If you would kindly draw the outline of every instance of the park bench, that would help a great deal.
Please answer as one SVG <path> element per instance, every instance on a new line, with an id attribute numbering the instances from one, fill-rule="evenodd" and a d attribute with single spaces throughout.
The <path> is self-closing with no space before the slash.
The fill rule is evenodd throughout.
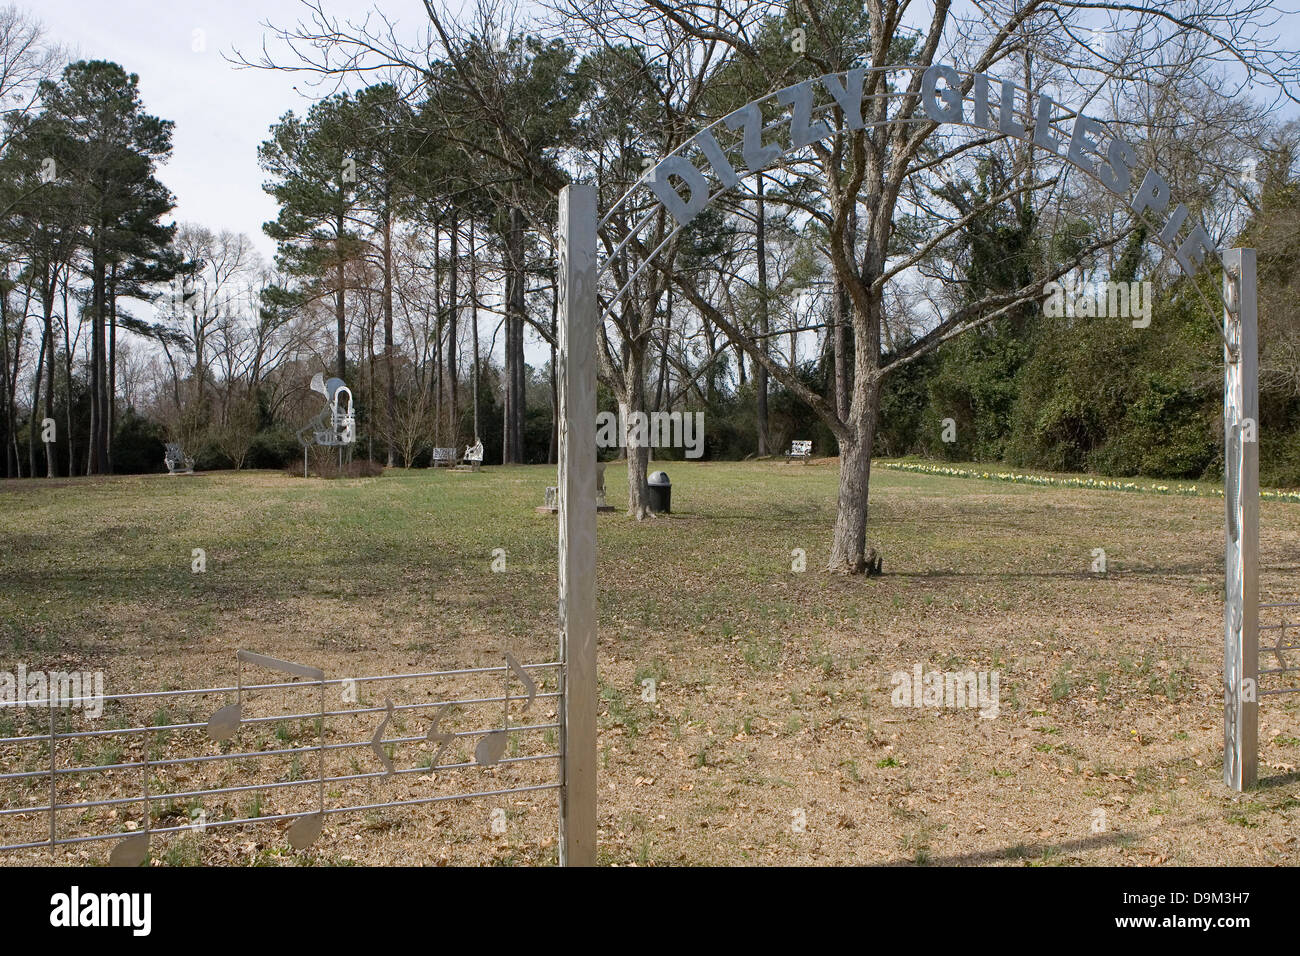
<path id="1" fill-rule="evenodd" d="M 811 458 L 812 444 L 812 440 L 795 440 L 791 442 L 790 450 L 787 453 L 787 463 L 797 459 L 805 463 Z"/>
<path id="2" fill-rule="evenodd" d="M 164 462 L 170 474 L 193 474 L 194 459 L 184 455 L 182 444 L 175 442 L 170 442 L 165 444 L 165 453 Z"/>
<path id="3" fill-rule="evenodd" d="M 431 467 L 437 468 L 440 464 L 446 467 L 454 467 L 457 463 L 457 450 L 453 447 L 436 448 L 436 447 L 432 449 L 432 456 Z"/>

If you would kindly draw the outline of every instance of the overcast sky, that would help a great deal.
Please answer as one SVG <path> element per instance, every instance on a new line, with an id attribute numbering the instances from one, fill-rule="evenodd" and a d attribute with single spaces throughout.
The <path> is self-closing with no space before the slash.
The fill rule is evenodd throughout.
<path id="1" fill-rule="evenodd" d="M 256 60 L 265 39 L 273 56 L 288 57 L 263 23 L 284 27 L 299 21 L 305 9 L 298 0 L 41 0 L 15 0 L 45 23 L 50 39 L 68 46 L 70 58 L 108 59 L 139 75 L 143 102 L 147 111 L 175 122 L 173 157 L 160 172 L 160 179 L 177 197 L 176 219 L 248 234 L 269 263 L 275 247 L 260 227 L 276 215 L 275 203 L 261 189 L 263 178 L 255 152 L 272 124 L 290 108 L 301 114 L 323 90 L 312 87 L 310 74 L 236 68 L 224 56 L 237 49 Z M 399 35 L 423 35 L 428 24 L 421 0 L 380 0 L 385 15 L 397 23 Z M 325 0 L 326 12 L 341 19 L 363 19 L 375 0 Z M 1300 22 L 1300 15 L 1289 14 L 1276 27 L 1286 35 Z M 460 8 L 460 0 L 450 0 L 448 6 Z M 1293 107 L 1282 114 L 1295 116 Z"/>
<path id="2" fill-rule="evenodd" d="M 141 94 L 146 111 L 175 122 L 173 157 L 158 176 L 177 198 L 176 219 L 249 234 L 269 262 L 275 245 L 262 231 L 261 224 L 276 217 L 275 203 L 261 189 L 263 175 L 257 164 L 257 148 L 272 124 L 289 109 L 304 113 L 314 93 L 306 75 L 236 68 L 222 57 L 236 47 L 253 59 L 261 50 L 265 20 L 282 27 L 297 21 L 303 8 L 296 0 L 45 0 L 39 4 L 16 0 L 44 23 L 51 39 L 69 46 L 70 58 L 108 59 L 139 75 Z M 385 13 L 416 30 L 428 23 L 420 0 L 382 0 Z M 341 17 L 360 15 L 372 7 L 373 0 L 329 0 L 325 9 Z M 297 84 L 308 96 L 294 92 Z"/>

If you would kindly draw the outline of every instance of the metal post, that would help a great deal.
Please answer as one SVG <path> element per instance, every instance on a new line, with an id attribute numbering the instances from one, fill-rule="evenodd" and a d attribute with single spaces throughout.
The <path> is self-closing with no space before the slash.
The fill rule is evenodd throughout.
<path id="1" fill-rule="evenodd" d="M 1225 520 L 1224 727 L 1224 783 L 1236 792 L 1253 786 L 1257 781 L 1258 735 L 1258 521 L 1259 499 L 1258 472 L 1258 372 L 1256 262 L 1254 249 L 1233 249 L 1224 254 L 1225 346 L 1224 413 L 1225 437 Z"/>
<path id="2" fill-rule="evenodd" d="M 596 864 L 597 796 L 597 738 L 596 705 L 597 687 L 595 418 L 596 414 L 596 188 L 590 184 L 578 184 L 563 188 L 559 197 L 558 330 L 558 398 L 559 402 L 558 521 L 559 612 L 561 677 L 563 694 L 561 741 L 563 785 L 560 792 L 560 864 L 586 866 Z"/>

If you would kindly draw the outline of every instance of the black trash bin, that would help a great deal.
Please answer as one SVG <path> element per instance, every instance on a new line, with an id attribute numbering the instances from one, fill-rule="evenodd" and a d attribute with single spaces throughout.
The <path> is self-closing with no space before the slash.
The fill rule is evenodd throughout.
<path id="1" fill-rule="evenodd" d="M 656 471 L 647 479 L 649 510 L 654 513 L 671 513 L 671 482 L 664 471 Z"/>

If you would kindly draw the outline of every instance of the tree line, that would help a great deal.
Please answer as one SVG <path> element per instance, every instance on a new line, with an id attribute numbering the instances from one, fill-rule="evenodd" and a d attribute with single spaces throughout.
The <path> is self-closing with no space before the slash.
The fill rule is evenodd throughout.
<path id="1" fill-rule="evenodd" d="M 485 0 L 454 16 L 427 2 L 427 24 L 407 37 L 382 15 L 359 25 L 338 21 L 323 0 L 303 0 L 304 15 L 255 58 L 229 52 L 238 65 L 312 73 L 336 90 L 278 120 L 256 156 L 279 212 L 264 230 L 278 244 L 274 263 L 261 262 L 247 237 L 165 222 L 174 201 L 153 175 L 170 150 L 171 124 L 144 111 L 132 76 L 113 63 L 75 62 L 32 83 L 31 105 L 5 118 L 4 433 L 8 474 L 91 474 L 123 468 L 127 451 L 167 436 L 197 450 L 209 466 L 273 466 L 297 455 L 295 432 L 320 402 L 304 389 L 313 372 L 335 373 L 355 388 L 365 455 L 386 465 L 421 465 L 432 447 L 483 439 L 491 461 L 555 460 L 556 195 L 570 181 L 595 182 L 606 219 L 599 240 L 610 263 L 598 353 L 603 408 L 705 410 L 707 457 L 766 455 L 803 436 L 841 460 L 832 570 L 865 570 L 870 457 L 884 453 L 1005 461 L 1028 466 L 1187 477 L 1213 474 L 1221 459 L 1217 406 L 1223 356 L 1212 313 L 1215 271 L 1182 278 L 1126 203 L 1004 129 L 1034 125 L 1031 103 L 1014 94 L 986 109 L 1008 112 L 1003 131 L 944 127 L 926 113 L 921 68 L 940 62 L 1051 93 L 1068 118 L 1084 111 L 1136 152 L 1136 167 L 1157 169 L 1220 248 L 1253 242 L 1261 250 L 1261 447 L 1266 476 L 1300 481 L 1300 363 L 1295 360 L 1296 127 L 1274 120 L 1276 103 L 1294 95 L 1300 58 L 1281 44 L 1271 4 L 1188 0 L 1176 5 L 1015 2 L 934 5 L 919 19 L 903 1 L 671 4 L 657 0 L 551 0 L 533 20 L 502 0 Z M 740 182 L 684 228 L 638 187 L 654 164 L 710 124 L 791 83 L 865 67 L 860 105 L 816 88 L 815 116 L 826 134 Z M 1044 284 L 1067 278 L 1151 283 L 1152 324 L 1044 314 Z M 650 448 L 628 448 L 629 514 L 644 517 Z M 770 143 L 791 106 L 774 96 L 755 108 Z M 41 423 L 60 422 L 59 441 L 41 441 Z"/>

